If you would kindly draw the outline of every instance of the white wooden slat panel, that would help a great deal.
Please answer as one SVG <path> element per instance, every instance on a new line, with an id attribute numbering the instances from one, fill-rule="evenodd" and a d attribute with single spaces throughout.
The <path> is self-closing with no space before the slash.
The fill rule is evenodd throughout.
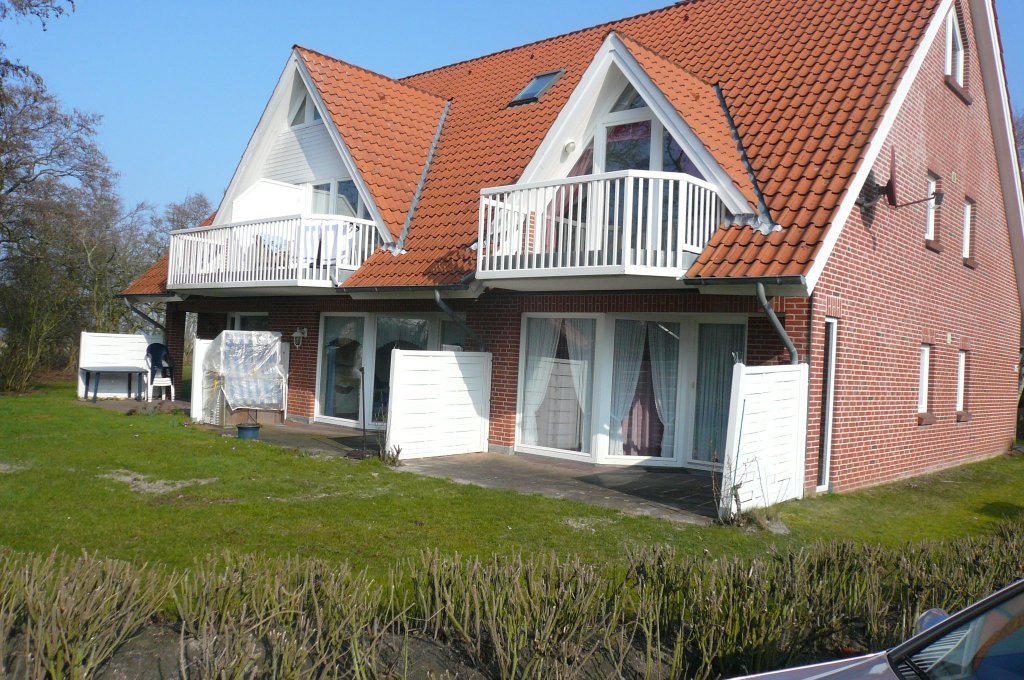
<path id="1" fill-rule="evenodd" d="M 279 136 L 264 165 L 262 176 L 279 181 L 297 184 L 348 176 L 339 155 L 323 123 L 293 130 L 284 130 Z"/>
<path id="2" fill-rule="evenodd" d="M 735 364 L 722 488 L 721 516 L 725 517 L 737 512 L 802 497 L 806 438 L 806 419 L 808 372 L 806 365 L 758 367 Z"/>
<path id="3" fill-rule="evenodd" d="M 476 452 L 487 450 L 490 406 L 491 357 L 489 353 L 465 352 L 432 352 L 392 350 L 391 381 L 387 430 L 387 447 L 400 446 L 402 459 Z"/>

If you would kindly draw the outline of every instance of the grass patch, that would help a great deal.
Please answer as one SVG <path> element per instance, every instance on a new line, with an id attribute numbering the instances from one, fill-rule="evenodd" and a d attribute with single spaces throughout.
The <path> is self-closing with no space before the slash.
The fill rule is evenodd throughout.
<path id="1" fill-rule="evenodd" d="M 105 556 L 177 567 L 191 566 L 195 556 L 225 551 L 281 556 L 293 554 L 366 568 L 380 576 L 403 560 L 418 558 L 425 549 L 470 556 L 551 554 L 599 564 L 625 565 L 626 546 L 668 546 L 682 554 L 747 557 L 765 553 L 769 548 L 805 544 L 820 538 L 891 544 L 917 539 L 990 534 L 998 522 L 1021 514 L 1016 499 L 1024 485 L 1024 458 L 1006 457 L 871 491 L 786 504 L 778 511 L 793 533 L 784 537 L 726 527 L 694 527 L 650 518 L 626 516 L 612 510 L 577 503 L 456 484 L 392 471 L 376 461 L 311 458 L 263 443 L 220 437 L 189 427 L 182 416 L 161 415 L 128 417 L 79 403 L 67 385 L 45 385 L 28 394 L 0 398 L 0 543 L 19 550 L 79 554 L 83 549 Z"/>

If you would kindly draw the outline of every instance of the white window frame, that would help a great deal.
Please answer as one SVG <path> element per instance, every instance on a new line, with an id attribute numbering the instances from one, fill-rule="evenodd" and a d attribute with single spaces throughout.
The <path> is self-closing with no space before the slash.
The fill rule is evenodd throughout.
<path id="1" fill-rule="evenodd" d="M 827 491 L 831 488 L 831 462 L 833 430 L 835 409 L 835 375 L 837 363 L 837 340 L 839 329 L 839 319 L 834 317 L 825 317 L 826 337 L 828 341 L 825 347 L 827 354 L 823 359 L 824 366 L 828 371 L 828 381 L 823 384 L 822 400 L 828 399 L 827 405 L 823 404 L 827 411 L 824 415 L 818 453 L 820 474 L 824 482 L 816 485 L 816 491 L 820 492 Z"/>
<path id="2" fill-rule="evenodd" d="M 955 409 L 957 413 L 965 412 L 966 378 L 967 350 L 960 350 L 958 353 L 957 378 L 956 396 Z"/>
<path id="3" fill-rule="evenodd" d="M 441 322 L 448 316 L 439 312 L 407 313 L 376 312 L 372 313 L 348 312 L 325 312 L 320 315 L 317 349 L 313 421 L 323 423 L 357 428 L 361 425 L 360 420 L 339 418 L 320 414 L 320 408 L 323 348 L 325 323 L 328 317 L 355 317 L 363 319 L 363 355 L 364 381 L 371 383 L 375 380 L 376 336 L 377 319 L 382 316 L 387 317 L 422 319 L 428 322 L 428 351 L 437 351 L 440 347 Z M 372 415 L 373 396 L 372 389 L 368 395 L 364 389 L 364 394 L 360 395 L 361 412 L 364 416 L 366 429 L 376 431 L 386 429 L 386 422 L 374 421 Z"/>
<path id="4" fill-rule="evenodd" d="M 937 208 L 933 196 L 936 192 L 938 188 L 939 177 L 933 173 L 929 172 L 927 176 L 927 195 L 930 199 L 926 202 L 925 239 L 929 241 L 935 240 L 936 236 Z"/>
<path id="5" fill-rule="evenodd" d="M 351 181 L 356 185 L 357 194 L 356 215 L 352 218 L 372 221 L 369 208 L 357 186 L 350 177 L 335 177 L 337 178 L 317 180 L 304 184 L 307 195 L 306 205 L 309 206 L 309 212 L 313 214 L 325 214 L 313 212 L 313 195 L 314 187 L 326 184 L 330 187 L 329 192 L 330 196 L 329 201 L 331 210 L 336 211 L 326 214 L 332 216 L 342 215 L 338 212 L 338 205 L 341 195 L 338 189 L 339 182 Z"/>
<path id="6" fill-rule="evenodd" d="M 241 319 L 248 317 L 269 317 L 269 312 L 233 312 L 228 314 L 227 326 L 228 330 L 241 330 Z"/>
<path id="7" fill-rule="evenodd" d="M 955 5 L 950 11 L 947 17 L 946 26 L 945 75 L 951 78 L 958 86 L 963 87 L 964 83 L 965 63 L 965 57 L 966 53 L 964 40 L 960 28 L 960 24 Z"/>
<path id="8" fill-rule="evenodd" d="M 924 414 L 929 413 L 929 392 L 931 353 L 932 345 L 927 343 L 922 343 L 920 347 L 919 382 L 918 387 L 917 410 L 918 414 Z"/>
<path id="9" fill-rule="evenodd" d="M 287 128 L 293 130 L 322 121 L 319 111 L 316 107 L 312 97 L 303 89 L 302 94 L 293 98 L 288 110 Z M 305 108 L 303 112 L 303 120 L 299 122 L 292 122 L 303 103 L 305 103 Z"/>
<path id="10" fill-rule="evenodd" d="M 963 259 L 968 260 L 972 255 L 972 222 L 974 210 L 974 202 L 969 198 L 964 201 L 963 215 L 962 254 Z"/>

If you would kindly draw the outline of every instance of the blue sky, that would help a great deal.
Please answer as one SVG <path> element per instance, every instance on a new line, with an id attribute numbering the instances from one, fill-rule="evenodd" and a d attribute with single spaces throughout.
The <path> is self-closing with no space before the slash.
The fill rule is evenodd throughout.
<path id="1" fill-rule="evenodd" d="M 391 76 L 397 77 L 666 5 L 670 0 L 517 0 L 513 12 L 509 4 L 476 0 L 410 0 L 263 2 L 184 0 L 157 2 L 150 0 L 78 0 L 75 13 L 51 23 L 44 33 L 36 21 L 0 24 L 0 34 L 14 57 L 33 67 L 67 106 L 103 115 L 100 144 L 121 176 L 121 192 L 129 204 L 144 201 L 159 205 L 183 199 L 188 192 L 204 191 L 216 204 L 227 184 L 295 42 Z M 997 0 L 1012 100 L 1017 111 L 1024 107 L 1024 1 Z"/>

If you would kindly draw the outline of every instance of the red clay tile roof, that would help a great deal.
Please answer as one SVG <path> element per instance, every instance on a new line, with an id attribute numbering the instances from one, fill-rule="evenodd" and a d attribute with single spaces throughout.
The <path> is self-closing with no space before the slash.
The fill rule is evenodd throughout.
<path id="1" fill-rule="evenodd" d="M 122 291 L 120 295 L 131 296 L 141 296 L 164 295 L 167 291 L 166 287 L 167 283 L 169 254 L 165 254 L 145 272 L 141 275 Z"/>
<path id="2" fill-rule="evenodd" d="M 296 51 L 306 67 L 391 233 L 397 237 L 402 229 L 433 140 L 446 100 L 417 88 L 296 45 Z"/>
<path id="3" fill-rule="evenodd" d="M 785 230 L 766 236 L 738 226 L 719 229 L 688 275 L 704 277 L 802 274 L 808 272 L 847 186 L 909 60 L 941 0 L 694 0 L 393 81 L 303 49 L 303 57 L 358 165 L 393 232 L 404 219 L 445 98 L 452 103 L 402 255 L 377 252 L 343 285 L 347 286 L 426 286 L 458 283 L 475 270 L 475 253 L 468 248 L 477 238 L 479 189 L 516 183 L 609 31 L 620 33 L 669 100 L 681 103 L 686 94 L 677 82 L 697 80 L 702 100 L 708 83 L 719 85 L 772 216 Z M 507 104 L 535 74 L 564 68 L 566 74 L 536 103 L 507 109 Z M 708 118 L 705 141 L 728 172 L 742 180 L 726 150 L 718 124 Z M 694 127 L 701 125 L 703 107 L 678 104 L 681 114 Z"/>
<path id="4" fill-rule="evenodd" d="M 614 30 L 639 49 L 634 52 L 670 101 L 679 101 L 680 91 L 668 84 L 683 71 L 702 82 L 719 84 L 774 221 L 786 228 L 767 237 L 743 227 L 720 228 L 688 275 L 706 277 L 804 274 L 809 270 L 834 212 L 939 0 L 692 0 L 655 11 L 412 76 L 401 81 L 452 99 L 452 105 L 403 254 L 377 253 L 346 282 L 345 287 L 453 284 L 475 270 L 474 252 L 467 247 L 476 240 L 479 190 L 516 182 L 607 34 Z M 563 68 L 566 73 L 537 103 L 508 109 L 506 105 L 535 74 Z M 679 111 L 689 123 L 699 125 L 691 109 Z M 736 167 L 723 157 L 723 166 L 737 177 Z M 709 147 L 720 145 L 713 133 L 705 140 Z"/>
<path id="5" fill-rule="evenodd" d="M 700 80 L 676 64 L 655 53 L 627 36 L 619 35 L 623 43 L 656 86 L 700 139 L 718 164 L 729 174 L 736 186 L 751 205 L 751 212 L 755 211 L 758 204 L 756 192 L 735 140 L 727 117 L 713 86 Z"/>

